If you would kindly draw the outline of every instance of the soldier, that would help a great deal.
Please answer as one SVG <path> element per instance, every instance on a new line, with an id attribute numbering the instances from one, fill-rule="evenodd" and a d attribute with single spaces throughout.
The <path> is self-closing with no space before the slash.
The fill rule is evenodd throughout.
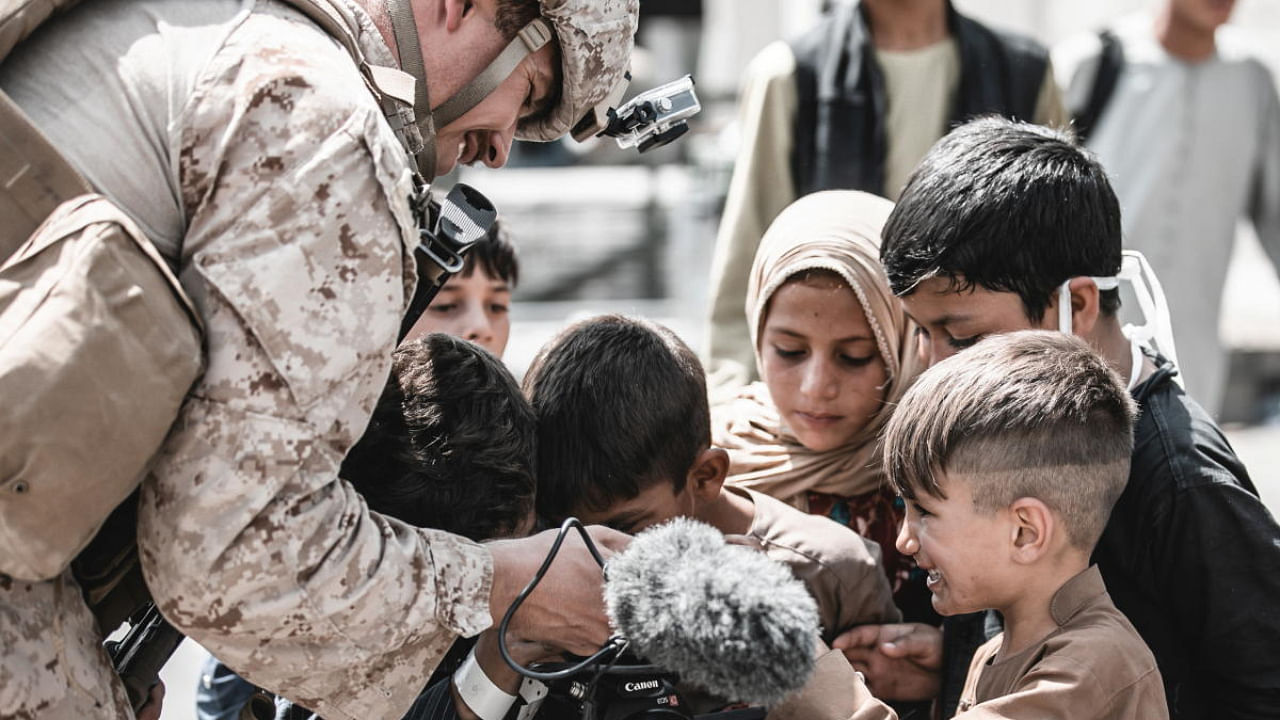
<path id="1" fill-rule="evenodd" d="M 427 180 L 461 162 L 503 166 L 514 135 L 543 141 L 560 137 L 618 87 L 628 65 L 638 0 L 411 0 L 334 0 L 335 16 L 347 19 L 359 53 L 351 52 L 293 4 L 279 0 L 104 0 L 81 4 L 47 23 L 0 66 L 2 88 L 97 190 L 127 212 L 175 270 L 204 325 L 206 371 L 190 392 L 142 488 L 137 541 L 146 582 L 166 618 L 249 679 L 333 718 L 400 717 L 456 636 L 475 634 L 497 621 L 540 564 L 552 540 L 545 535 L 481 545 L 439 531 L 421 530 L 372 512 L 337 472 L 344 455 L 365 428 L 388 371 L 403 311 L 415 288 L 414 166 L 400 144 L 407 129 L 367 89 L 372 84 L 433 109 L 434 118 L 417 118 L 428 151 L 418 164 Z M 101 648 L 102 637 L 69 571 L 49 581 L 31 582 L 0 576 L 0 717 L 132 717 L 123 689 Z M 592 649 L 608 636 L 599 590 L 600 572 L 580 542 L 570 544 L 512 625 L 517 639 L 580 653 Z M 606 555 L 626 538 L 597 527 L 592 533 Z M 409 82 L 418 43 L 429 88 Z"/>

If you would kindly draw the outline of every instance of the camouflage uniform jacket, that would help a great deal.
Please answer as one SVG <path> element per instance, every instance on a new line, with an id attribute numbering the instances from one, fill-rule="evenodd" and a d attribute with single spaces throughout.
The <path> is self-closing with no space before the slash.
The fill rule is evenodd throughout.
<path id="1" fill-rule="evenodd" d="M 331 718 L 398 717 L 407 709 L 454 638 L 487 628 L 493 559 L 484 547 L 445 533 L 417 529 L 370 512 L 361 497 L 337 475 L 341 459 L 364 429 L 386 377 L 400 319 L 415 282 L 410 250 L 416 236 L 407 198 L 411 188 L 408 161 L 346 52 L 298 12 L 273 0 L 104 1 L 81 5 L 42 38 L 36 62 L 10 75 L 6 87 L 99 188 L 151 229 L 174 224 L 155 208 L 179 211 L 180 248 L 157 236 L 205 321 L 208 370 L 191 393 L 143 489 L 138 538 L 147 581 L 167 618 L 245 677 Z M 364 29 L 360 42 L 371 63 L 393 65 L 389 50 L 365 13 L 352 6 Z M 103 135 L 86 138 L 66 109 L 70 92 L 86 94 L 75 104 L 99 108 L 92 121 Z M 80 648 L 87 664 L 101 670 L 102 653 L 83 637 L 64 639 L 66 648 Z M 5 620 L 0 627 L 6 641 L 49 630 Z M 36 688 L 16 705 L 41 703 L 41 683 L 60 682 L 36 677 L 13 685 Z M 105 697 L 112 681 L 82 676 L 61 685 L 95 687 Z M 169 189 L 140 204 L 135 178 Z M 94 43 L 121 42 L 118 57 L 90 57 Z M 139 153 L 122 152 L 121 128 L 140 138 Z M 21 598 L 0 595 L 0 618 L 15 605 L 22 621 Z M 100 86 L 122 86 L 121 97 L 96 99 Z M 0 716 L 15 708 L 0 690 Z M 0 676 L 23 672 L 5 659 Z M 177 82 L 174 67 L 195 68 Z"/>

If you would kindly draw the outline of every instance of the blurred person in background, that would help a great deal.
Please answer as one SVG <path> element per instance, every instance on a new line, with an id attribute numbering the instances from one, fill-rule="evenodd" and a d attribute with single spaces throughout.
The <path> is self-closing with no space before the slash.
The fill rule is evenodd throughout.
<path id="1" fill-rule="evenodd" d="M 895 199 L 909 174 L 932 144 L 957 122 L 979 115 L 995 113 L 1059 127 L 1067 118 L 1046 49 L 1030 38 L 992 29 L 957 12 L 948 0 L 866 0 L 836 3 L 816 26 L 791 43 L 779 41 L 767 46 L 748 66 L 740 106 L 741 142 L 716 243 L 712 269 L 710 337 L 707 344 L 711 387 L 733 388 L 755 378 L 754 352 L 743 314 L 748 272 L 762 235 L 777 214 L 798 197 L 824 189 L 857 189 Z"/>
<path id="2" fill-rule="evenodd" d="M 1227 357 L 1217 334 L 1221 302 L 1238 219 L 1249 219 L 1274 266 L 1280 267 L 1280 105 L 1273 77 L 1265 65 L 1246 51 L 1239 37 L 1224 27 L 1234 8 L 1235 0 L 1165 0 L 1154 15 L 1128 16 L 1102 32 L 1068 40 L 1054 50 L 1054 62 L 1079 131 L 1107 169 L 1121 204 L 1125 245 L 1144 253 L 1167 290 L 1181 372 L 1188 390 L 1212 414 L 1219 412 L 1226 380 Z"/>

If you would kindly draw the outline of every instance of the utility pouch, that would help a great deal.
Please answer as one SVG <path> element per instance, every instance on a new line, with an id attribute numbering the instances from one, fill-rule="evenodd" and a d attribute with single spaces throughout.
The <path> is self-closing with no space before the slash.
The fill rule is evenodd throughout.
<path id="1" fill-rule="evenodd" d="M 178 413 L 184 397 L 203 371 L 202 326 L 193 306 L 165 261 L 125 213 L 101 195 L 86 194 L 62 203 L 0 267 L 0 496 L 0 572 L 30 582 L 57 576 L 90 540 L 114 508 L 135 490 Z"/>

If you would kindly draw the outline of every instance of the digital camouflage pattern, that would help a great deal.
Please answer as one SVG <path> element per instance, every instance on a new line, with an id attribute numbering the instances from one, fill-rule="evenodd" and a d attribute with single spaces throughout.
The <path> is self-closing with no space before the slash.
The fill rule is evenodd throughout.
<path id="1" fill-rule="evenodd" d="M 50 718 L 133 718 L 123 685 L 111 667 L 93 618 L 68 570 L 58 577 L 45 582 L 22 582 L 0 574 L 0 718 L 7 720 L 31 720 Z"/>
<path id="2" fill-rule="evenodd" d="M 489 625 L 492 556 L 477 544 L 440 532 L 416 529 L 369 512 L 361 496 L 336 476 L 342 456 L 364 430 L 387 374 L 400 320 L 415 280 L 409 249 L 417 239 L 407 200 L 412 182 L 408 161 L 346 52 L 296 12 L 272 0 L 245 1 L 254 10 L 208 32 L 227 32 L 167 136 L 175 165 L 154 170 L 176 174 L 187 230 L 178 262 L 180 279 L 206 322 L 208 369 L 188 399 L 142 491 L 138 541 L 147 581 L 166 617 L 239 673 L 332 719 L 401 716 L 457 634 L 475 635 Z M 88 613 L 67 579 L 0 590 L 0 717 L 40 715 L 48 702 L 98 697 L 102 711 L 81 704 L 61 717 L 127 717 Z M 360 40 L 372 62 L 391 63 L 390 55 L 367 16 L 353 7 L 365 29 Z"/>
<path id="3" fill-rule="evenodd" d="M 630 68 L 630 59 L 638 20 L 639 0 L 541 0 L 542 15 L 552 26 L 559 44 L 563 83 L 562 92 L 556 105 L 549 113 L 520 122 L 516 136 L 523 140 L 552 141 L 568 133 L 583 115 L 609 95 Z"/>

